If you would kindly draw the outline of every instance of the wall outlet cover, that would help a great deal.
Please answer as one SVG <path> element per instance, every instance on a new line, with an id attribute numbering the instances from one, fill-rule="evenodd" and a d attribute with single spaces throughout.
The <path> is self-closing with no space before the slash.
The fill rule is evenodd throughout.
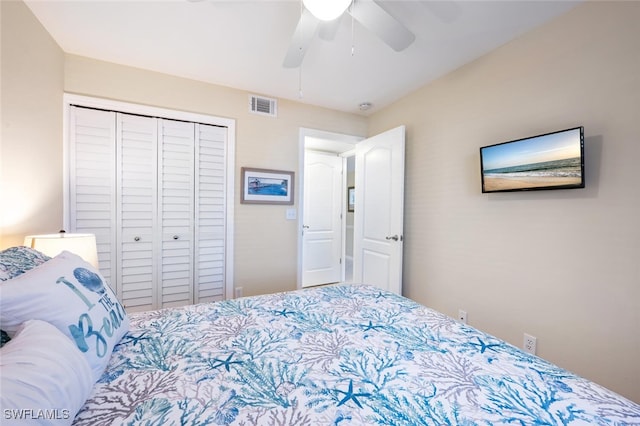
<path id="1" fill-rule="evenodd" d="M 458 320 L 462 323 L 467 324 L 467 312 L 464 310 L 460 309 L 458 315 Z"/>
<path id="2" fill-rule="evenodd" d="M 536 355 L 537 338 L 533 336 L 526 333 L 524 333 L 523 346 L 524 351 L 531 354 Z"/>

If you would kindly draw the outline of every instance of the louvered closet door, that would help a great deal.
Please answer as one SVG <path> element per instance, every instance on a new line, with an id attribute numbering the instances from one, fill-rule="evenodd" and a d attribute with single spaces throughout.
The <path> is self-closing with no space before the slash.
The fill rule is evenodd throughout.
<path id="1" fill-rule="evenodd" d="M 195 248 L 196 302 L 204 302 L 224 300 L 225 296 L 225 249 L 226 223 L 225 219 L 226 199 L 225 192 L 227 128 L 200 124 L 196 124 L 196 197 Z"/>
<path id="2" fill-rule="evenodd" d="M 115 205 L 116 182 L 115 173 L 115 152 L 116 116 L 114 112 L 101 111 L 72 106 L 70 110 L 69 119 L 70 144 L 69 169 L 69 232 L 92 233 L 96 235 L 100 271 L 114 289 L 118 292 L 116 274 L 117 269 L 115 252 L 116 242 L 116 226 Z"/>
<path id="3" fill-rule="evenodd" d="M 189 122 L 78 107 L 70 107 L 69 195 L 70 231 L 96 233 L 101 271 L 111 284 L 125 307 L 130 312 L 225 299 L 226 233 L 226 198 L 227 128 Z"/>
<path id="4" fill-rule="evenodd" d="M 158 251 L 157 246 L 157 205 L 157 119 L 118 113 L 117 152 L 117 163 L 119 167 L 117 177 L 120 190 L 117 197 L 118 231 L 119 282 L 121 283 L 121 300 L 128 311 L 150 310 L 158 306 L 158 298 L 156 292 Z"/>
<path id="5" fill-rule="evenodd" d="M 159 121 L 159 135 L 161 154 L 159 164 L 160 182 L 161 270 L 161 282 L 159 298 L 161 307 L 179 306 L 193 303 L 193 234 L 194 210 L 194 123 L 183 122 L 163 119 Z"/>

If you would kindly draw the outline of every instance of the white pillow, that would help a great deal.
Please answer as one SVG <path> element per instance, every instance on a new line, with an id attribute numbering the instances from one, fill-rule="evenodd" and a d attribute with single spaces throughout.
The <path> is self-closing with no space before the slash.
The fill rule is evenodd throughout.
<path id="1" fill-rule="evenodd" d="M 39 424 L 71 424 L 76 414 L 84 404 L 90 393 L 94 384 L 91 368 L 82 354 L 68 338 L 52 325 L 42 321 L 32 320 L 24 323 L 18 330 L 13 339 L 0 349 L 0 400 L 2 421 L 14 421 L 21 424 L 28 424 L 35 421 Z"/>
<path id="2" fill-rule="evenodd" d="M 113 292 L 99 272 L 77 255 L 65 251 L 52 259 L 0 285 L 0 327 L 12 337 L 21 323 L 35 318 L 51 323 L 71 339 L 84 354 L 93 372 L 94 381 L 98 380 L 104 371 L 114 347 L 129 329 L 129 318 Z"/>

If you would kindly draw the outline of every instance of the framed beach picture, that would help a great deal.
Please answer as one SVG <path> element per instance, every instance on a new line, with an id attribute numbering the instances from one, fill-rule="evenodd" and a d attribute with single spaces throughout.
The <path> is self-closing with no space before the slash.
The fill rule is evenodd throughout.
<path id="1" fill-rule="evenodd" d="M 241 194 L 241 203 L 293 205 L 294 201 L 294 172 L 243 167 L 241 170 L 242 189 Z"/>

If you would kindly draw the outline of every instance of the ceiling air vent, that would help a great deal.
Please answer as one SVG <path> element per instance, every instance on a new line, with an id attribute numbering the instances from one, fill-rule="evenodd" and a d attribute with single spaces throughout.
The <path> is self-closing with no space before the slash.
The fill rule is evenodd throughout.
<path id="1" fill-rule="evenodd" d="M 254 95 L 250 95 L 250 104 L 249 108 L 250 112 L 263 115 L 267 115 L 273 117 L 277 117 L 277 100 L 275 99 L 268 98 Z"/>

